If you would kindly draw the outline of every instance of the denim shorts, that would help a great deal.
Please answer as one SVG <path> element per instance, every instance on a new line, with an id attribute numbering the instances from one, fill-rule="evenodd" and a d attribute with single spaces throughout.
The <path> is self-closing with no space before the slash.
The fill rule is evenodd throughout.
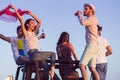
<path id="1" fill-rule="evenodd" d="M 30 63 L 30 62 L 29 58 L 24 56 L 20 56 L 20 58 L 19 56 L 17 60 L 16 58 L 16 64 L 19 65 L 23 65 L 25 63 Z"/>
<path id="2" fill-rule="evenodd" d="M 31 61 L 44 61 L 50 59 L 53 66 L 54 65 L 55 65 L 56 56 L 54 52 L 48 51 L 39 51 L 36 49 L 30 49 L 28 53 L 29 57 Z"/>

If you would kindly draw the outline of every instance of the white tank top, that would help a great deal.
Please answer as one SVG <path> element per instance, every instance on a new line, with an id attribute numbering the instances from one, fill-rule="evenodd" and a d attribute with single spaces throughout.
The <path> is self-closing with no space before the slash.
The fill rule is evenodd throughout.
<path id="1" fill-rule="evenodd" d="M 29 51 L 31 49 L 38 49 L 38 39 L 34 32 L 29 32 L 28 30 L 28 35 L 26 39 L 26 43 L 27 51 Z"/>

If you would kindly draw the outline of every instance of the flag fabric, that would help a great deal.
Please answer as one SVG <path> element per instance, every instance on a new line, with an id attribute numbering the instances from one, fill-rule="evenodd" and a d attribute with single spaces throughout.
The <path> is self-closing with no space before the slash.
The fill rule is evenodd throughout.
<path id="1" fill-rule="evenodd" d="M 15 12 L 13 12 L 10 10 L 11 6 L 10 5 L 4 9 L 0 11 L 0 20 L 7 22 L 16 22 L 17 20 L 17 16 Z M 27 9 L 26 11 L 24 11 L 20 9 L 17 10 L 18 12 L 21 16 L 28 13 Z"/>

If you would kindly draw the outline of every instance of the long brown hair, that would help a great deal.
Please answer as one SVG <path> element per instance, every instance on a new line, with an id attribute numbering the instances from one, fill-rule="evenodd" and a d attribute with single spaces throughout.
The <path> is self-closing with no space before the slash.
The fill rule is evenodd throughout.
<path id="1" fill-rule="evenodd" d="M 58 45 L 64 42 L 69 42 L 69 34 L 66 32 L 62 32 L 58 41 L 57 44 Z"/>
<path id="2" fill-rule="evenodd" d="M 29 22 L 33 20 L 33 21 L 35 20 L 30 18 L 26 20 L 25 23 L 25 29 L 28 30 L 28 28 L 27 24 L 29 24 Z M 39 33 L 39 29 L 36 34 L 37 36 Z M 36 27 L 35 26 L 35 28 L 36 28 Z"/>

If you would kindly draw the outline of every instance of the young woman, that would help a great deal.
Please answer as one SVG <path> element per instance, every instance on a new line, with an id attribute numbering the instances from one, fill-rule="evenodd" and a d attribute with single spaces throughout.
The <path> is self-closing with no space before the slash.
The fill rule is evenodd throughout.
<path id="1" fill-rule="evenodd" d="M 12 5 L 10 6 L 15 10 L 15 14 L 16 13 L 21 24 L 22 29 L 23 31 L 24 37 L 26 41 L 26 44 L 27 50 L 30 60 L 35 61 L 33 62 L 39 61 L 43 61 L 49 58 L 51 59 L 51 64 L 52 62 L 51 66 L 51 70 L 49 72 L 52 79 L 53 79 L 55 66 L 55 61 L 56 57 L 54 52 L 45 51 L 47 52 L 39 51 L 38 48 L 38 37 L 36 35 L 38 31 L 41 24 L 41 22 L 33 13 L 29 12 L 28 11 L 28 15 L 32 16 L 34 19 L 27 19 L 24 25 L 24 22 L 21 15 L 17 12 L 16 8 Z M 35 26 L 35 22 L 36 20 L 37 24 Z"/>
<path id="2" fill-rule="evenodd" d="M 57 50 L 58 59 L 60 60 L 67 61 L 71 61 L 72 59 L 72 55 L 73 55 L 75 60 L 78 60 L 78 58 L 75 52 L 71 42 L 69 42 L 69 34 L 66 32 L 62 32 L 58 41 L 56 50 Z M 72 71 L 74 71 L 73 64 L 63 64 L 61 63 L 59 67 L 61 68 L 59 69 L 62 80 L 66 80 L 66 76 Z"/>

